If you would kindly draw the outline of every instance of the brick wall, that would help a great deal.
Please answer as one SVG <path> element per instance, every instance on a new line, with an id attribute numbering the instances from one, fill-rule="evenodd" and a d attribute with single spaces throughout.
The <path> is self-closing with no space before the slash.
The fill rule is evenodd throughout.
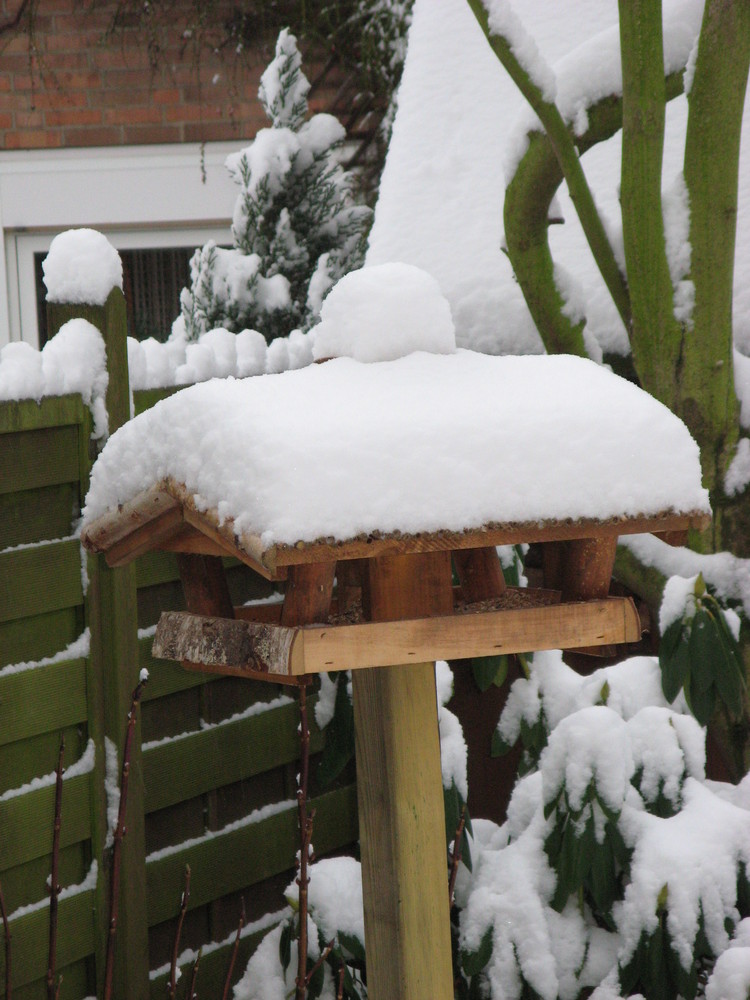
<path id="1" fill-rule="evenodd" d="M 140 26 L 121 27 L 115 35 L 107 35 L 116 5 L 112 0 L 35 0 L 31 32 L 25 19 L 30 0 L 0 0 L 0 148 L 6 150 L 251 139 L 268 122 L 257 98 L 258 80 L 271 54 L 274 40 L 229 68 L 219 54 L 204 46 L 196 63 L 191 37 L 185 39 L 179 27 L 160 27 L 156 39 L 161 49 L 155 70 L 150 59 L 147 34 Z M 323 110 L 331 105 L 334 94 L 334 80 L 314 90 L 310 110 Z M 3 25 L 14 20 L 20 12 L 23 16 L 17 30 L 2 32 Z M 315 75 L 305 59 L 304 70 L 311 80 Z"/>

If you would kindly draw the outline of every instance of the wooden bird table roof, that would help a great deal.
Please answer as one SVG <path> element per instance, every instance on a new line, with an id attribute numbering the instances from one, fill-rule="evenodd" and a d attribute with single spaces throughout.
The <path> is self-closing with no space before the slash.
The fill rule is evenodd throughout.
<path id="1" fill-rule="evenodd" d="M 612 556 L 618 535 L 653 531 L 672 536 L 709 522 L 708 496 L 701 486 L 698 450 L 683 424 L 652 397 L 595 364 L 573 357 L 494 358 L 460 351 L 451 355 L 414 354 L 396 361 L 365 365 L 344 358 L 286 374 L 200 384 L 176 394 L 122 427 L 108 442 L 93 471 L 82 537 L 87 548 L 104 553 L 110 566 L 120 565 L 153 548 L 188 554 L 235 556 L 270 580 L 285 580 L 292 568 L 365 560 L 431 553 L 485 552 L 499 545 L 529 542 L 578 544 L 597 539 Z M 233 621 L 233 649 L 244 647 L 253 669 L 292 676 L 320 670 L 457 655 L 460 645 L 464 656 L 634 639 L 633 610 L 609 611 L 608 638 L 597 638 L 594 607 L 561 615 L 561 605 L 537 602 L 534 607 L 486 609 L 394 624 L 326 622 L 313 637 L 309 622 L 282 636 L 283 623 Z M 568 596 L 607 603 L 604 593 L 568 586 Z M 529 627 L 542 645 L 526 645 Z"/>

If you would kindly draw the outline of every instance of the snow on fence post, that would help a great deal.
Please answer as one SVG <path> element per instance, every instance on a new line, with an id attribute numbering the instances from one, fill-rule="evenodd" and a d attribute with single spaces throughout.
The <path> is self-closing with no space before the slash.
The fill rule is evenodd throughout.
<path id="1" fill-rule="evenodd" d="M 89 732 L 96 744 L 96 764 L 92 777 L 92 850 L 99 866 L 95 920 L 97 994 L 102 995 L 109 913 L 109 864 L 111 857 L 108 841 L 107 795 L 105 789 L 105 738 L 118 749 L 118 781 L 131 696 L 139 677 L 135 564 L 111 570 L 102 556 L 87 556 L 88 587 L 85 596 L 85 616 L 91 635 L 87 674 Z M 102 234 L 87 229 L 66 231 L 55 238 L 43 266 L 47 295 L 48 334 L 51 338 L 71 319 L 86 319 L 100 331 L 105 342 L 108 379 L 106 402 L 109 434 L 131 418 L 127 355 L 127 321 L 120 256 Z M 121 885 L 114 972 L 115 994 L 132 1000 L 149 1000 L 148 924 L 146 898 L 144 790 L 140 739 L 136 739 L 132 748 L 128 797 L 127 834 L 122 847 Z M 88 449 L 82 448 L 81 491 L 85 494 L 95 451 L 90 440 Z"/>

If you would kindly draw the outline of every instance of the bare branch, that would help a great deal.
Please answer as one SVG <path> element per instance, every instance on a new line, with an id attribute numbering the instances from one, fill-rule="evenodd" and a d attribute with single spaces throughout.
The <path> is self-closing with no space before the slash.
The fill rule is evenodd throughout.
<path id="1" fill-rule="evenodd" d="M 173 947 L 168 988 L 168 995 L 170 1000 L 174 1000 L 176 995 L 177 983 L 177 960 L 179 952 L 179 945 L 185 916 L 187 911 L 190 894 L 190 889 L 191 873 L 190 866 L 186 864 L 184 889 L 182 894 L 181 903 Z"/>
<path id="2" fill-rule="evenodd" d="M 237 958 L 242 931 L 246 922 L 246 917 L 244 899 L 242 900 L 242 911 L 238 926 L 224 987 L 222 995 L 222 1000 L 228 1000 L 230 986 L 232 975 Z"/>
<path id="3" fill-rule="evenodd" d="M 122 844 L 126 831 L 125 823 L 130 766 L 134 733 L 137 716 L 137 710 L 147 679 L 147 674 L 139 682 L 133 692 L 128 718 L 121 773 L 120 799 L 112 853 L 110 888 L 110 901 L 109 928 L 106 953 L 104 985 L 104 1000 L 111 1000 L 113 984 L 114 962 L 114 953 L 119 899 Z"/>

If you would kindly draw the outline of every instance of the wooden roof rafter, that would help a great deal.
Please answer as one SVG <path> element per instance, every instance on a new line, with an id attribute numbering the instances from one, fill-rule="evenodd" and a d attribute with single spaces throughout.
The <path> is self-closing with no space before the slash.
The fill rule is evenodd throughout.
<path id="1" fill-rule="evenodd" d="M 215 509 L 200 509 L 193 494 L 182 484 L 168 478 L 140 493 L 127 503 L 97 519 L 83 531 L 83 541 L 87 548 L 104 553 L 109 566 L 123 565 L 151 549 L 236 557 L 270 581 L 286 579 L 288 567 L 334 560 L 370 558 L 391 554 L 471 549 L 510 544 L 610 537 L 638 533 L 654 533 L 672 544 L 683 542 L 689 529 L 702 529 L 710 522 L 709 515 L 701 511 L 611 518 L 606 520 L 581 519 L 575 520 L 494 524 L 458 532 L 443 531 L 412 534 L 376 533 L 345 540 L 321 539 L 310 542 L 264 546 L 260 536 L 249 531 L 237 536 L 232 519 L 221 520 Z"/>

